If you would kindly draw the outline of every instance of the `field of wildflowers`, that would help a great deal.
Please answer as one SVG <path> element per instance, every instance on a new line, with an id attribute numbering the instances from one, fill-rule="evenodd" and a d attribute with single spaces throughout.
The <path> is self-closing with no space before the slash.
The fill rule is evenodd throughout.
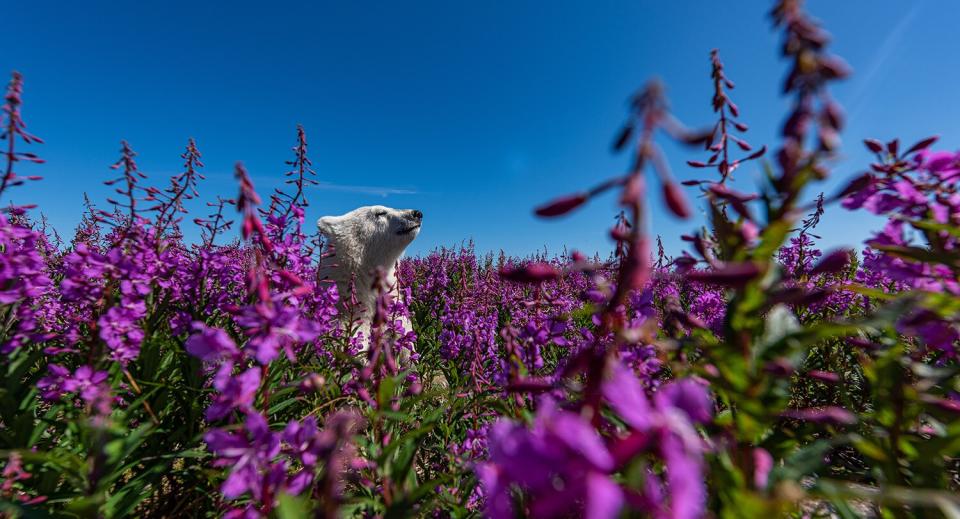
<path id="1" fill-rule="evenodd" d="M 92 203 L 71 239 L 65 241 L 27 206 L 6 206 L 0 220 L 0 516 L 21 517 L 470 517 L 858 517 L 960 517 L 960 390 L 957 351 L 960 310 L 960 153 L 937 151 L 935 138 L 904 146 L 897 140 L 864 142 L 877 158 L 838 192 L 814 196 L 838 148 L 844 115 L 829 94 L 830 84 L 850 73 L 842 61 L 829 53 L 826 34 L 795 0 L 779 0 L 771 12 L 788 70 L 783 89 L 793 102 L 776 149 L 751 146 L 718 51 L 711 54 L 715 123 L 692 131 L 671 115 L 660 83 L 650 82 L 635 95 L 613 151 L 629 155 L 628 172 L 534 209 L 543 219 L 566 215 L 602 192 L 616 192 L 621 211 L 609 235 L 617 244 L 610 259 L 571 253 L 556 257 L 482 256 L 466 245 L 400 261 L 400 299 L 381 286 L 369 338 L 354 333 L 359 317 L 317 273 L 319 263 L 337 260 L 304 218 L 305 188 L 316 181 L 304 130 L 299 127 L 284 186 L 263 203 L 242 164 L 236 165 L 237 197 L 211 201 L 211 214 L 189 220 L 183 202 L 202 196 L 202 156 L 192 139 L 184 148 L 182 172 L 158 188 L 139 170 L 133 146 L 123 141 L 114 179 L 116 198 Z M 0 198 L 16 188 L 27 194 L 38 178 L 18 174 L 24 162 L 42 163 L 39 138 L 26 131 L 22 77 L 14 72 L 2 109 L 4 161 Z M 828 203 L 887 219 L 862 250 L 819 251 L 814 232 Z M 710 217 L 685 239 L 691 252 L 668 258 L 646 225 L 648 197 L 661 195 L 674 215 L 689 219 L 693 192 Z M 668 139 L 690 146 L 688 181 L 677 183 L 657 142 Z M 726 181 L 746 164 L 763 168 L 765 181 L 755 194 L 735 191 Z M 199 243 L 186 243 L 179 230 L 192 223 L 203 228 Z M 399 316 L 409 316 L 415 331 L 402 328 Z"/>

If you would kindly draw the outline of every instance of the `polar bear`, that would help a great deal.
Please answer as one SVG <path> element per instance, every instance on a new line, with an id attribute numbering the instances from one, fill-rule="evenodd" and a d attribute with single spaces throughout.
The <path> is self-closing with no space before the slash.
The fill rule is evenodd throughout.
<path id="1" fill-rule="evenodd" d="M 423 217 L 422 211 L 409 209 L 401 210 L 378 205 L 361 207 L 340 216 L 324 216 L 317 221 L 318 228 L 332 247 L 334 254 L 326 264 L 321 264 L 318 274 L 320 280 L 336 281 L 341 300 L 349 300 L 352 280 L 355 296 L 362 312 L 361 332 L 369 337 L 369 326 L 376 303 L 376 294 L 373 288 L 375 272 L 379 268 L 385 272 L 385 281 L 395 297 L 399 297 L 395 271 L 397 262 L 407 247 L 417 236 L 420 230 Z M 408 319 L 404 318 L 403 326 L 410 331 L 411 326 Z"/>

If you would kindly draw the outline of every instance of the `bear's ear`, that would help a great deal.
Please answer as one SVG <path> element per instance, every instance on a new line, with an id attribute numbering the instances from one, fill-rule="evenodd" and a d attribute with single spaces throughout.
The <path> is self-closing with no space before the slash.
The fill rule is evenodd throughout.
<path id="1" fill-rule="evenodd" d="M 336 225 L 338 220 L 337 217 L 331 216 L 324 216 L 319 219 L 317 223 L 319 229 L 321 233 L 329 237 L 335 234 Z"/>

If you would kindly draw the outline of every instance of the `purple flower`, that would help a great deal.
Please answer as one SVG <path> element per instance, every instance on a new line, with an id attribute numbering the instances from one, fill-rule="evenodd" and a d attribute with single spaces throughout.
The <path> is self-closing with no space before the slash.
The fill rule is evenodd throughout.
<path id="1" fill-rule="evenodd" d="M 713 405 L 706 388 L 694 380 L 681 380 L 672 382 L 658 391 L 651 407 L 639 382 L 631 372 L 619 363 L 614 363 L 610 368 L 611 375 L 603 384 L 603 395 L 611 406 L 626 423 L 638 431 L 637 435 L 625 439 L 628 443 L 634 438 L 640 440 L 636 445 L 624 449 L 620 456 L 632 455 L 638 450 L 655 446 L 666 467 L 670 499 L 667 507 L 660 499 L 648 496 L 647 501 L 663 508 L 663 513 L 668 517 L 683 519 L 701 517 L 706 506 L 706 491 L 703 460 L 704 444 L 692 422 L 707 423 L 712 419 Z M 659 485 L 655 485 L 650 489 L 659 489 Z"/>
<path id="2" fill-rule="evenodd" d="M 185 349 L 192 355 L 208 362 L 221 359 L 239 360 L 240 353 L 235 343 L 224 330 L 208 326 L 201 322 L 194 322 L 192 326 L 196 333 L 190 336 L 185 343 Z"/>
<path id="3" fill-rule="evenodd" d="M 679 436 L 671 434 L 663 434 L 660 439 L 660 450 L 664 459 L 667 471 L 670 494 L 670 501 L 669 516 L 673 519 L 697 519 L 703 516 L 706 502 L 706 490 L 703 473 L 704 469 L 700 452 L 695 447 L 692 451 L 689 446 L 685 444 Z"/>
<path id="4" fill-rule="evenodd" d="M 110 387 L 106 382 L 109 376 L 106 371 L 95 371 L 91 366 L 81 365 L 72 375 L 67 368 L 57 364 L 48 364 L 49 374 L 38 381 L 37 386 L 43 399 L 50 401 L 58 400 L 67 394 L 76 393 L 85 404 L 98 415 L 103 416 L 108 415 L 111 411 L 112 400 Z"/>
<path id="5" fill-rule="evenodd" d="M 619 513 L 623 497 L 621 488 L 608 477 L 613 467 L 613 459 L 600 437 L 590 424 L 574 413 L 557 409 L 551 399 L 543 399 L 531 429 L 503 419 L 492 426 L 488 443 L 491 452 L 489 462 L 480 465 L 477 470 L 482 483 L 487 502 L 487 514 L 494 518 L 513 517 L 510 489 L 515 484 L 531 495 L 531 511 L 533 516 L 553 516 L 579 508 L 585 517 L 599 518 L 614 517 Z"/>
<path id="6" fill-rule="evenodd" d="M 139 301 L 131 305 L 112 307 L 98 319 L 99 335 L 111 351 L 111 359 L 124 365 L 137 358 L 139 354 L 140 346 L 144 338 L 144 332 L 136 322 L 146 314 L 145 304 Z"/>
<path id="7" fill-rule="evenodd" d="M 108 379 L 108 373 L 104 371 L 100 371 L 94 372 L 92 367 L 84 365 L 78 368 L 71 378 L 65 380 L 62 387 L 65 391 L 78 393 L 83 400 L 89 403 L 93 402 L 97 399 L 101 392 L 101 385 Z"/>
<path id="8" fill-rule="evenodd" d="M 288 444 L 288 452 L 305 466 L 312 467 L 317 463 L 318 455 L 319 431 L 316 419 L 311 416 L 304 419 L 302 422 L 294 421 L 289 422 L 282 434 L 282 440 Z"/>
<path id="9" fill-rule="evenodd" d="M 40 392 L 41 396 L 44 400 L 53 401 L 58 400 L 68 391 L 63 388 L 65 382 L 71 375 L 69 369 L 57 364 L 49 364 L 47 367 L 49 374 L 38 381 L 36 385 Z"/>
<path id="10" fill-rule="evenodd" d="M 228 362 L 222 365 L 214 378 L 214 388 L 219 391 L 213 402 L 206 411 L 206 420 L 211 421 L 216 421 L 226 416 L 234 410 L 252 412 L 255 399 L 261 380 L 260 367 L 253 367 L 236 376 L 232 375 L 233 364 Z"/>
<path id="11" fill-rule="evenodd" d="M 960 153 L 939 151 L 939 152 L 924 150 L 916 155 L 916 160 L 919 166 L 940 178 L 943 182 L 955 182 L 960 176 Z"/>
<path id="12" fill-rule="evenodd" d="M 246 333 L 251 337 L 244 349 L 250 350 L 253 357 L 262 364 L 267 364 L 278 356 L 281 349 L 292 362 L 297 358 L 293 349 L 294 345 L 314 340 L 320 334 L 321 328 L 316 322 L 302 317 L 301 312 L 295 307 L 274 300 L 273 304 L 257 304 L 246 307 L 235 318 L 237 324 L 244 328 Z"/>
<path id="13" fill-rule="evenodd" d="M 204 435 L 204 440 L 209 448 L 217 457 L 213 463 L 217 467 L 230 467 L 230 472 L 221 489 L 227 499 L 234 499 L 248 492 L 257 501 L 263 497 L 264 481 L 272 471 L 275 457 L 280 453 L 280 437 L 269 430 L 266 419 L 260 414 L 252 413 L 247 416 L 243 430 L 230 432 L 219 429 L 213 429 Z"/>
<path id="14" fill-rule="evenodd" d="M 655 398 L 657 408 L 662 409 L 672 407 L 682 410 L 693 423 L 706 424 L 712 420 L 714 405 L 704 385 L 692 379 L 680 379 L 667 384 L 656 393 Z"/>
<path id="15" fill-rule="evenodd" d="M 753 456 L 754 476 L 753 480 L 755 488 L 762 490 L 766 488 L 768 484 L 769 474 L 774 465 L 774 461 L 769 452 L 762 448 L 753 448 Z"/>
<path id="16" fill-rule="evenodd" d="M 631 426 L 641 430 L 648 430 L 653 424 L 652 408 L 640 383 L 630 370 L 618 362 L 611 366 L 611 375 L 602 388 L 604 396 L 620 417 Z"/>
<path id="17" fill-rule="evenodd" d="M 4 215 L 0 215 L 0 294 L 0 306 L 17 304 L 8 311 L 16 318 L 11 320 L 4 343 L 0 341 L 0 354 L 9 353 L 27 341 L 36 338 L 39 326 L 36 303 L 43 294 L 47 293 L 51 283 L 41 250 L 48 246 L 42 235 L 24 227 L 9 222 Z"/>

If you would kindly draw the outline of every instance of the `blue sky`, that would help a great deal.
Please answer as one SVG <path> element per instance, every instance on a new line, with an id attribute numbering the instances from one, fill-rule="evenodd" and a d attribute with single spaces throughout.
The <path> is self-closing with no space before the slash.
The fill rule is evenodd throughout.
<path id="1" fill-rule="evenodd" d="M 473 238 L 479 250 L 526 254 L 544 249 L 610 250 L 606 230 L 617 210 L 610 195 L 559 222 L 534 219 L 531 208 L 553 197 L 587 187 L 627 167 L 627 158 L 610 155 L 610 142 L 624 118 L 627 97 L 653 75 L 664 79 L 677 116 L 692 126 L 711 123 L 708 51 L 719 47 L 753 145 L 773 145 L 788 102 L 778 94 L 785 69 L 777 54 L 778 35 L 770 29 L 767 1 L 645 1 L 339 2 L 166 2 L 17 2 L 4 9 L 5 52 L 0 53 L 0 71 L 20 70 L 26 78 L 24 116 L 31 130 L 47 141 L 35 150 L 49 162 L 22 170 L 46 179 L 15 190 L 16 203 L 37 203 L 56 227 L 69 236 L 81 215 L 83 191 L 102 203 L 121 139 L 127 139 L 139 154 L 139 165 L 160 186 L 181 167 L 179 156 L 188 137 L 195 137 L 204 156 L 208 179 L 200 187 L 202 201 L 236 194 L 232 164 L 242 159 L 263 195 L 280 183 L 299 122 L 308 132 L 311 156 L 323 186 L 309 190 L 308 221 L 372 203 L 424 211 L 424 230 L 411 249 L 414 254 Z M 843 152 L 825 191 L 866 167 L 869 157 L 859 142 L 863 137 L 916 139 L 938 133 L 943 148 L 954 148 L 960 137 L 956 25 L 960 4 L 950 0 L 812 0 L 808 7 L 834 34 L 833 49 L 852 65 L 856 75 L 833 90 L 849 116 Z M 834 207 L 819 229 L 826 246 L 859 244 L 878 222 Z M 678 237 L 704 221 L 676 221 L 655 200 L 652 204 L 652 229 L 674 254 L 683 247 Z M 684 165 L 703 154 L 666 146 L 675 175 L 683 180 L 699 174 Z M 760 164 L 739 171 L 738 183 L 747 190 L 755 182 Z"/>

